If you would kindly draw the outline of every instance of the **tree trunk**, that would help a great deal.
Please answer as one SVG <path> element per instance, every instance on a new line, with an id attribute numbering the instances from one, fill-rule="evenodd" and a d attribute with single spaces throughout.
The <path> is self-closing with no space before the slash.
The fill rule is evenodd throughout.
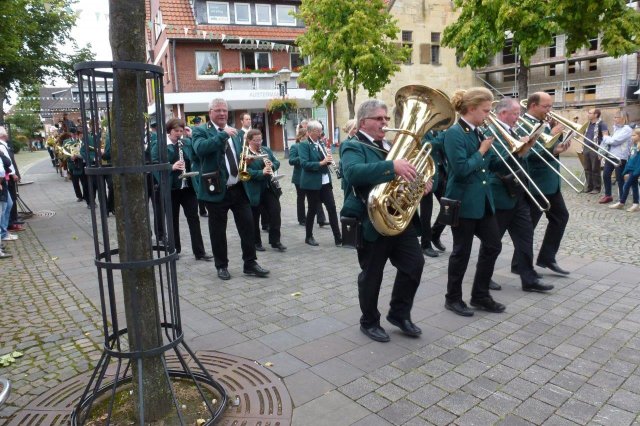
<path id="1" fill-rule="evenodd" d="M 6 89 L 4 86 L 0 86 L 0 122 L 4 122 L 4 108 L 3 110 L 5 99 L 6 101 Z"/>
<path id="2" fill-rule="evenodd" d="M 144 158 L 144 148 L 141 142 L 145 125 L 144 110 L 147 106 L 145 81 L 140 72 L 116 71 L 119 86 L 114 88 L 113 105 L 116 119 L 112 123 L 112 159 L 114 167 L 139 166 Z M 145 194 L 146 181 L 144 174 L 114 175 L 115 213 L 117 236 L 121 262 L 146 260 L 152 257 L 150 228 L 147 207 L 148 200 Z M 122 279 L 129 345 L 132 351 L 146 350 L 161 346 L 163 341 L 153 267 L 133 270 L 123 270 Z M 110 0 L 110 39 L 114 61 L 145 62 L 145 0 Z M 132 362 L 133 394 L 137 414 L 141 398 L 144 405 L 143 411 L 145 423 L 162 419 L 174 409 L 169 384 L 166 379 L 163 364 L 163 355 L 143 358 L 142 371 L 137 363 Z M 142 373 L 142 390 L 136 378 Z"/>
<path id="3" fill-rule="evenodd" d="M 356 93 L 355 89 L 346 88 L 347 99 L 349 114 L 349 119 L 351 119 L 355 117 L 355 101 Z"/>
<path id="4" fill-rule="evenodd" d="M 527 99 L 528 95 L 528 75 L 529 67 L 525 63 L 522 57 L 520 57 L 517 77 L 518 89 L 518 95 L 519 99 L 524 100 L 522 99 Z"/>

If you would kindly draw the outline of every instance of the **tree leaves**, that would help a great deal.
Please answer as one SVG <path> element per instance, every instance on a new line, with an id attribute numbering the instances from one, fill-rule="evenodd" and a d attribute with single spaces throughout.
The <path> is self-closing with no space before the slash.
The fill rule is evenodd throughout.
<path id="1" fill-rule="evenodd" d="M 318 104 L 329 103 L 336 100 L 339 92 L 344 89 L 347 93 L 350 114 L 352 118 L 358 89 L 361 85 L 372 97 L 390 81 L 390 77 L 400 69 L 400 63 L 408 57 L 410 49 L 400 48 L 392 41 L 397 39 L 399 29 L 395 21 L 385 8 L 382 0 L 316 0 L 302 3 L 297 17 L 305 22 L 308 31 L 298 38 L 297 42 L 303 54 L 312 56 L 311 63 L 302 68 L 300 79 L 310 88 L 315 90 L 314 101 Z"/>
<path id="2" fill-rule="evenodd" d="M 12 352 L 12 353 L 1 356 L 0 357 L 0 367 L 6 367 L 16 362 L 16 359 L 22 357 L 23 353 L 16 351 Z"/>

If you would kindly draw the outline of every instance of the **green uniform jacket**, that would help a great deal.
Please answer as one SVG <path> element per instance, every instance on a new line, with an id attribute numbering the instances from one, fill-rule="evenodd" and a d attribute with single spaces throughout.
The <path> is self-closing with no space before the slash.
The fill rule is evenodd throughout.
<path id="1" fill-rule="evenodd" d="M 319 164 L 322 158 L 320 153 L 308 138 L 306 141 L 298 143 L 298 153 L 301 167 L 300 188 L 310 190 L 320 190 L 322 186 L 322 174 L 328 174 L 330 183 L 331 183 L 331 173 L 326 165 L 322 166 Z"/>
<path id="2" fill-rule="evenodd" d="M 95 165 L 96 155 L 96 149 L 97 149 L 95 141 L 92 135 L 87 135 L 88 144 L 89 148 L 88 155 L 88 159 L 85 151 L 84 142 L 81 150 L 81 154 L 86 165 Z"/>
<path id="3" fill-rule="evenodd" d="M 525 158 L 527 163 L 528 173 L 544 195 L 552 195 L 560 190 L 560 176 L 550 168 L 535 152 L 540 154 L 546 160 L 551 164 L 556 171 L 560 170 L 559 162 L 551 160 L 551 156 L 541 151 L 548 150 L 542 144 L 535 143 L 530 151 Z M 534 125 L 540 121 L 526 114 L 521 117 Z M 562 141 L 561 137 L 552 148 L 547 151 L 553 155 L 553 149 Z M 546 135 L 551 133 L 550 128 L 546 126 L 544 132 Z"/>
<path id="4" fill-rule="evenodd" d="M 226 146 L 229 136 L 226 132 L 219 132 L 211 122 L 206 123 L 208 124 L 197 127 L 192 130 L 192 138 L 193 150 L 198 158 L 198 162 L 201 174 L 218 171 L 220 176 L 221 192 L 217 194 L 209 194 L 206 190 L 205 185 L 198 185 L 197 198 L 200 200 L 210 202 L 218 202 L 224 199 L 226 192 L 226 183 L 228 179 L 228 173 L 225 161 L 225 152 Z M 236 153 L 236 160 L 239 161 L 242 151 L 242 140 L 236 135 L 232 140 Z"/>
<path id="5" fill-rule="evenodd" d="M 435 192 L 442 179 L 440 175 L 444 168 L 443 162 L 444 154 L 444 148 L 443 144 L 444 138 L 444 131 L 430 131 L 425 134 L 422 142 L 423 144 L 428 142 L 433 146 L 430 154 L 436 166 L 436 172 L 433 178 L 433 187 L 432 191 Z"/>
<path id="6" fill-rule="evenodd" d="M 511 197 L 506 187 L 500 178 L 499 175 L 505 176 L 510 174 L 511 172 L 507 166 L 500 160 L 495 169 L 495 173 L 490 178 L 492 192 L 496 209 L 505 210 L 510 210 L 514 208 L 518 199 L 517 197 Z M 513 159 L 509 154 L 505 146 L 496 139 L 493 144 L 502 157 L 506 159 L 510 167 L 516 172 L 520 169 Z M 526 170 L 526 161 L 521 157 L 516 154 L 512 155 L 517 158 L 519 166 Z M 493 136 L 493 134 L 489 132 L 485 132 L 485 136 Z M 495 130 L 495 127 L 491 124 L 491 128 Z"/>
<path id="7" fill-rule="evenodd" d="M 341 167 L 343 175 L 344 201 L 343 207 L 340 212 L 341 216 L 357 218 L 362 222 L 364 240 L 372 242 L 381 236 L 375 229 L 368 216 L 366 200 L 370 191 L 375 185 L 391 181 L 396 177 L 392 161 L 387 161 L 385 153 L 379 150 L 362 134 L 356 132 L 355 136 L 341 143 L 340 148 Z M 415 214 L 413 219 L 418 218 Z"/>
<path id="8" fill-rule="evenodd" d="M 496 167 L 495 156 L 491 150 L 483 156 L 478 150 L 480 143 L 478 137 L 464 120 L 461 119 L 444 133 L 444 149 L 448 165 L 448 180 L 445 193 L 446 198 L 457 200 L 461 201 L 459 217 L 469 219 L 479 219 L 488 214 L 493 214 L 495 210 L 494 202 L 490 183 L 491 173 L 491 167 Z M 486 212 L 485 208 L 488 202 L 491 211 Z"/>
<path id="9" fill-rule="evenodd" d="M 177 145 L 165 143 L 164 145 L 167 151 L 167 162 L 172 165 L 179 160 L 179 150 Z M 169 178 L 171 190 L 179 190 L 182 186 L 182 181 L 179 177 L 183 172 L 179 170 L 170 170 Z M 187 172 L 191 171 L 191 163 L 189 154 L 185 147 L 190 141 L 189 137 L 182 140 L 183 144 L 183 155 L 185 163 L 185 167 Z M 151 159 L 152 163 L 158 163 L 160 160 L 160 154 L 159 150 L 162 144 L 158 143 L 154 143 L 151 149 Z M 160 183 L 160 172 L 154 172 L 154 178 L 157 183 Z"/>
<path id="10" fill-rule="evenodd" d="M 271 178 L 269 175 L 264 175 L 263 170 L 265 166 L 264 159 L 255 159 L 248 165 L 247 170 L 251 177 L 250 181 L 244 182 L 245 189 L 251 206 L 255 207 L 259 205 L 262 193 L 268 190 L 268 184 Z M 267 154 L 269 159 L 272 163 L 272 169 L 275 171 L 279 169 L 280 163 L 269 148 L 262 146 L 262 152 Z"/>
<path id="11" fill-rule="evenodd" d="M 300 143 L 295 143 L 290 147 L 289 158 L 289 164 L 294 166 L 292 175 L 291 182 L 298 186 L 300 185 L 300 181 L 302 169 L 301 170 L 300 159 L 298 149 Z"/>

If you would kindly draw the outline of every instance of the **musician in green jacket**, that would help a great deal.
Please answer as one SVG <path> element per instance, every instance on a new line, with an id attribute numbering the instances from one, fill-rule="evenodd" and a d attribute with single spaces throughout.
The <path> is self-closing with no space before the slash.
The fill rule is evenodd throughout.
<path id="1" fill-rule="evenodd" d="M 170 195 L 172 214 L 172 226 L 176 253 L 181 254 L 180 228 L 179 230 L 180 206 L 187 220 L 191 240 L 192 250 L 196 260 L 211 261 L 213 256 L 205 252 L 198 213 L 197 199 L 189 178 L 180 178 L 181 174 L 191 170 L 190 156 L 185 154 L 184 146 L 190 143 L 191 130 L 185 131 L 185 123 L 182 119 L 173 118 L 166 122 L 167 141 L 163 144 L 158 141 L 151 147 L 151 162 L 168 162 L 171 166 L 171 171 L 169 175 Z M 153 177 L 158 185 L 161 181 L 161 172 L 156 172 Z M 166 150 L 166 154 L 160 153 L 162 149 Z"/>
<path id="2" fill-rule="evenodd" d="M 471 305 L 494 313 L 499 313 L 505 311 L 505 306 L 493 300 L 489 291 L 489 284 L 494 270 L 495 262 L 502 248 L 500 240 L 493 196 L 490 184 L 491 172 L 497 167 L 499 160 L 491 150 L 493 137 L 485 138 L 479 128 L 491 111 L 493 96 L 487 88 L 478 87 L 465 90 L 457 90 L 450 101 L 460 116 L 460 120 L 445 132 L 444 148 L 448 166 L 448 179 L 445 194 L 446 198 L 460 201 L 458 226 L 452 226 L 453 248 L 449 259 L 447 288 L 445 308 L 463 316 L 471 316 L 475 313 L 468 308 L 462 298 L 462 283 L 470 258 L 474 235 L 478 237 L 482 243 L 478 258 L 471 294 Z"/>
<path id="3" fill-rule="evenodd" d="M 423 197 L 420 203 L 420 217 L 422 233 L 421 238 L 421 247 L 424 255 L 430 257 L 439 257 L 439 252 L 434 249 L 433 245 L 440 251 L 445 251 L 445 247 L 441 244 L 440 237 L 446 226 L 436 221 L 432 226 L 431 224 L 434 196 L 439 201 L 444 194 L 446 182 L 446 172 L 444 164 L 445 160 L 443 143 L 444 139 L 444 131 L 435 131 L 431 130 L 425 134 L 422 143 L 431 143 L 431 151 L 430 155 L 434 162 L 436 168 L 436 172 L 433 178 L 433 190 L 428 194 Z"/>
<path id="4" fill-rule="evenodd" d="M 209 215 L 209 230 L 218 277 L 223 280 L 229 280 L 231 276 L 228 270 L 227 242 L 226 231 L 228 213 L 231 209 L 240 236 L 243 264 L 243 272 L 247 275 L 266 277 L 270 271 L 258 266 L 253 229 L 253 218 L 247 194 L 239 178 L 239 163 L 241 159 L 243 145 L 236 129 L 227 125 L 228 105 L 223 98 L 215 98 L 209 104 L 209 120 L 207 124 L 193 129 L 193 148 L 200 165 L 200 187 L 197 195 L 199 200 L 204 201 Z"/>
<path id="5" fill-rule="evenodd" d="M 385 265 L 389 259 L 397 269 L 387 319 L 389 323 L 400 328 L 403 333 L 413 337 L 419 337 L 423 331 L 411 321 L 411 312 L 414 298 L 420 282 L 424 264 L 424 260 L 418 240 L 420 224 L 416 214 L 404 231 L 394 236 L 384 236 L 377 232 L 369 218 L 367 210 L 367 199 L 370 191 L 375 185 L 389 182 L 398 176 L 409 182 L 415 181 L 417 174 L 416 167 L 405 159 L 385 160 L 391 146 L 388 141 L 384 141 L 385 132 L 383 128 L 387 126 L 389 121 L 387 106 L 384 102 L 373 99 L 364 102 L 358 109 L 357 115 L 358 131 L 354 137 L 343 142 L 340 147 L 341 166 L 343 177 L 344 203 L 340 216 L 358 219 L 362 223 L 363 235 L 362 246 L 357 249 L 359 263 L 361 270 L 358 276 L 358 294 L 361 311 L 360 328 L 363 334 L 376 341 L 387 342 L 391 339 L 380 323 L 380 313 L 378 309 L 378 301 Z M 432 184 L 428 182 L 426 192 L 430 191 Z"/>
<path id="6" fill-rule="evenodd" d="M 560 154 L 566 151 L 570 145 L 570 140 L 563 142 L 560 137 L 552 147 L 548 148 L 541 144 L 537 144 L 531 149 L 539 153 L 532 152 L 527 157 L 528 170 L 530 175 L 550 203 L 550 209 L 544 212 L 548 220 L 548 224 L 537 256 L 536 265 L 543 268 L 547 268 L 559 274 L 568 275 L 569 271 L 565 270 L 558 265 L 556 257 L 569 219 L 569 214 L 561 192 L 558 160 L 553 162 L 552 157 L 558 158 Z M 536 92 L 529 96 L 527 106 L 527 111 L 522 118 L 533 124 L 537 124 L 543 121 L 553 106 L 553 101 L 550 95 L 544 92 Z M 534 230 L 539 222 L 543 212 L 531 205 L 531 217 Z M 549 125 L 545 123 L 545 134 L 556 135 L 562 131 L 562 126 L 558 125 L 552 129 Z M 512 272 L 517 272 L 519 267 L 517 263 L 517 257 L 521 255 L 515 251 L 512 263 Z M 551 163 L 553 169 L 546 164 Z"/>
<path id="7" fill-rule="evenodd" d="M 308 120 L 304 120 L 300 123 L 300 127 L 296 136 L 296 142 L 290 147 L 289 160 L 289 164 L 293 166 L 293 171 L 291 181 L 294 185 L 296 190 L 296 212 L 299 225 L 305 226 L 306 222 L 306 217 L 305 200 L 306 196 L 305 192 L 300 186 L 300 181 L 302 170 L 300 163 L 300 158 L 298 153 L 298 149 L 300 145 L 307 137 L 306 125 Z M 327 225 L 326 218 L 321 201 L 317 208 L 317 224 L 321 227 Z"/>
<path id="8" fill-rule="evenodd" d="M 262 145 L 262 134 L 260 130 L 253 129 L 246 132 L 246 142 L 249 147 L 249 154 L 256 156 L 266 154 L 267 158 L 257 158 L 249 163 L 247 170 L 251 178 L 244 183 L 252 210 L 256 250 L 264 251 L 262 244 L 260 232 L 260 217 L 262 211 L 267 211 L 268 225 L 269 244 L 276 250 L 282 252 L 286 251 L 286 247 L 281 242 L 281 207 L 279 198 L 282 193 L 279 181 L 275 178 L 275 172 L 280 168 L 280 163 L 270 149 Z"/>

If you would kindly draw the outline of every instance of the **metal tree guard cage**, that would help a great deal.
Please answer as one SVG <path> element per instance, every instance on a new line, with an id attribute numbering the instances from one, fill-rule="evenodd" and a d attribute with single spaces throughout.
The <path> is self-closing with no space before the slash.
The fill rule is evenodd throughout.
<path id="1" fill-rule="evenodd" d="M 108 400 L 106 423 L 110 423 L 116 394 L 127 383 L 137 382 L 140 396 L 137 402 L 139 424 L 144 424 L 144 399 L 143 362 L 150 357 L 161 356 L 164 375 L 176 413 L 175 423 L 186 424 L 181 405 L 176 396 L 175 380 L 180 379 L 193 383 L 207 410 L 206 425 L 213 424 L 221 415 L 227 404 L 227 393 L 212 377 L 185 342 L 181 320 L 176 267 L 177 256 L 174 244 L 169 179 L 171 167 L 167 159 L 167 150 L 159 149 L 159 162 L 152 164 L 147 153 L 152 140 L 147 117 L 147 97 L 154 102 L 157 127 L 157 140 L 163 147 L 166 142 L 163 91 L 163 71 L 161 67 L 147 64 L 127 62 L 85 62 L 76 65 L 75 70 L 78 80 L 79 98 L 83 129 L 83 155 L 87 162 L 85 171 L 89 181 L 90 207 L 102 317 L 104 344 L 103 351 L 79 402 L 72 414 L 72 424 L 84 424 L 91 414 L 97 400 Z M 129 340 L 129 331 L 135 332 L 134 336 L 139 336 L 143 325 L 138 314 L 126 318 L 122 273 L 153 269 L 155 297 L 159 314 L 155 330 L 161 330 L 157 347 L 144 350 L 133 350 L 142 346 Z M 122 108 L 113 102 L 112 96 L 134 96 L 140 114 L 139 157 L 134 166 L 114 167 L 110 161 L 111 143 L 120 157 L 124 154 L 117 144 L 123 140 Z M 123 221 L 117 226 L 124 226 L 127 240 L 139 240 L 142 235 L 149 235 L 151 249 L 146 260 L 122 261 L 116 235 L 117 228 L 108 216 L 112 209 L 113 191 L 113 179 L 116 175 L 122 183 L 118 193 Z M 128 219 L 132 213 L 129 201 L 144 197 L 146 208 L 146 223 L 154 225 L 144 232 L 133 229 Z M 124 176 L 145 176 L 144 194 L 128 192 Z M 135 93 L 121 93 L 122 75 L 135 76 L 136 86 Z M 130 291 L 130 306 L 140 306 L 139 290 Z M 219 406 L 208 399 L 205 391 L 220 394 Z M 150 215 L 149 200 L 155 213 Z M 132 377 L 134 369 L 138 377 Z"/>

